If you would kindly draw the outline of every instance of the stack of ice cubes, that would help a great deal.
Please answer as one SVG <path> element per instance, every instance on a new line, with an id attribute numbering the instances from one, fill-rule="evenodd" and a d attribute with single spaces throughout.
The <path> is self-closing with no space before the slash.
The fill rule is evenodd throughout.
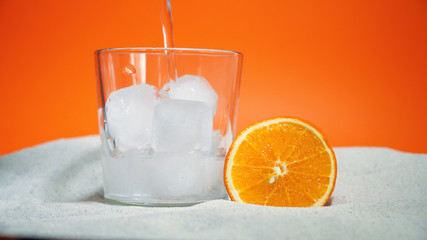
<path id="1" fill-rule="evenodd" d="M 111 93 L 105 105 L 106 115 L 106 130 L 114 142 L 111 156 L 104 164 L 105 174 L 112 177 L 106 177 L 106 191 L 120 194 L 146 195 L 152 198 L 189 196 L 202 193 L 209 194 L 216 194 L 220 191 L 224 192 L 222 180 L 223 157 L 218 157 L 216 151 L 224 140 L 217 130 L 213 132 L 213 118 L 216 112 L 218 96 L 207 80 L 203 77 L 191 75 L 184 75 L 175 81 L 171 80 L 158 92 L 153 86 L 146 84 L 140 84 L 120 89 Z M 225 145 L 231 144 L 230 136 L 226 136 Z"/>

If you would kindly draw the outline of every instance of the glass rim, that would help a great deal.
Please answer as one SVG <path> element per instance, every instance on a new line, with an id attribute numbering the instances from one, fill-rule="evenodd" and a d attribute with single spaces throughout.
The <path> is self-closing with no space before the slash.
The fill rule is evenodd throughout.
<path id="1" fill-rule="evenodd" d="M 105 52 L 116 53 L 139 53 L 137 52 L 144 53 L 165 53 L 169 52 L 182 53 L 193 53 L 216 54 L 221 53 L 227 55 L 234 55 L 243 56 L 243 53 L 237 51 L 225 50 L 212 49 L 192 48 L 172 48 L 150 47 L 125 47 L 123 48 L 107 48 L 103 49 L 95 50 L 96 55 L 97 54 Z"/>

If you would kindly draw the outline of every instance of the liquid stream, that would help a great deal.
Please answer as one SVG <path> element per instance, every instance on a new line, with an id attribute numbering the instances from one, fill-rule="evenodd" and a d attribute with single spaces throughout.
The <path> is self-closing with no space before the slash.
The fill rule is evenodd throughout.
<path id="1" fill-rule="evenodd" d="M 163 35 L 164 43 L 164 48 L 174 48 L 175 46 L 173 32 L 172 16 L 171 9 L 170 0 L 160 0 L 161 2 L 161 7 L 160 11 Z M 169 79 L 171 80 L 175 80 L 178 78 L 177 74 L 176 63 L 176 59 L 173 52 L 171 51 L 165 50 L 166 56 L 167 56 L 168 70 Z"/>

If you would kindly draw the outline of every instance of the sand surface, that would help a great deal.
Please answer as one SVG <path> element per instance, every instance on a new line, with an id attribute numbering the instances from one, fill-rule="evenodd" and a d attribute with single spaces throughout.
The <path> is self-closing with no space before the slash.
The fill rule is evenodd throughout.
<path id="1" fill-rule="evenodd" d="M 54 141 L 0 157 L 0 236 L 20 236 L 43 237 L 128 239 L 134 238 L 237 239 L 427 239 L 427 155 L 405 153 L 385 148 L 335 148 L 338 164 L 338 174 L 336 187 L 328 206 L 315 208 L 278 208 L 244 204 L 223 200 L 211 201 L 189 207 L 155 208 L 106 204 L 102 196 L 102 170 L 99 151 L 100 139 L 96 136 L 78 138 Z"/>

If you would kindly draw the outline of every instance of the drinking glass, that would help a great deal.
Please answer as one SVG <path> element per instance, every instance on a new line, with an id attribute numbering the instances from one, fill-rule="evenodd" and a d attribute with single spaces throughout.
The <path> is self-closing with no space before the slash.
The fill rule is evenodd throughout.
<path id="1" fill-rule="evenodd" d="M 223 180 L 223 171 L 225 157 L 235 135 L 235 130 L 243 54 L 239 52 L 203 49 L 163 48 L 109 48 L 95 51 L 97 85 L 99 130 L 102 141 L 101 147 L 104 183 L 104 195 L 106 199 L 123 203 L 142 205 L 161 206 L 189 205 L 213 199 L 223 199 L 228 197 Z"/>

